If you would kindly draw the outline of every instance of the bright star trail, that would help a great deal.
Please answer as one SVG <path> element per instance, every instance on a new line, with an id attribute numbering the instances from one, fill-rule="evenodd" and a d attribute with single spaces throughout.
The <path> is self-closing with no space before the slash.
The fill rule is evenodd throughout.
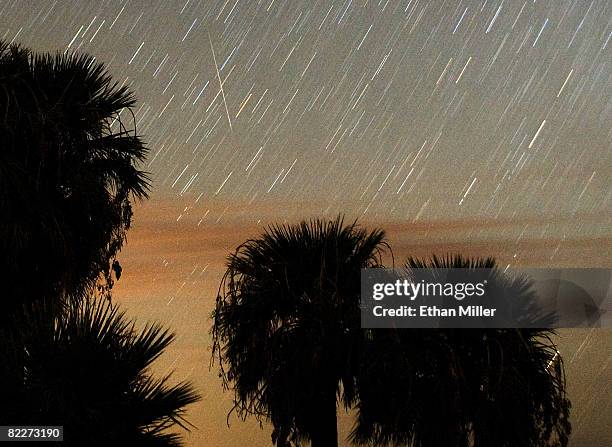
<path id="1" fill-rule="evenodd" d="M 267 432 L 236 420 L 227 429 L 224 416 L 231 406 L 231 396 L 222 394 L 215 373 L 208 373 L 208 319 L 226 253 L 267 223 L 341 214 L 387 228 L 399 254 L 456 251 L 495 255 L 505 264 L 608 266 L 612 249 L 612 1 L 483 0 L 479 1 L 369 0 L 317 1 L 256 0 L 184 1 L 0 1 L 0 37 L 42 51 L 85 51 L 107 66 L 119 85 L 128 85 L 137 98 L 134 123 L 151 151 L 143 168 L 153 174 L 152 200 L 135 210 L 135 226 L 121 260 L 126 269 L 117 293 L 145 317 L 155 317 L 178 331 L 176 354 L 167 354 L 167 367 L 198 381 L 205 397 L 189 418 L 199 429 L 186 438 L 190 445 L 236 445 L 237 440 L 252 439 L 253 445 L 269 445 Z M 612 445 L 612 427 L 603 417 L 612 411 L 612 333 L 575 331 L 562 345 L 572 385 L 574 446 Z M 586 368 L 588 377 L 571 380 Z"/>

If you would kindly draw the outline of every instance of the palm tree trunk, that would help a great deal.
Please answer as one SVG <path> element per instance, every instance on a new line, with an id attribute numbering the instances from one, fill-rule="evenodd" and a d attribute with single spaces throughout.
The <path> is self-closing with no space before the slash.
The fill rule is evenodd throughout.
<path id="1" fill-rule="evenodd" d="M 311 447 L 338 447 L 337 415 L 336 410 L 336 391 L 334 386 L 334 390 L 330 393 L 326 393 L 320 403 L 318 414 L 315 418 L 315 426 L 311 435 Z"/>

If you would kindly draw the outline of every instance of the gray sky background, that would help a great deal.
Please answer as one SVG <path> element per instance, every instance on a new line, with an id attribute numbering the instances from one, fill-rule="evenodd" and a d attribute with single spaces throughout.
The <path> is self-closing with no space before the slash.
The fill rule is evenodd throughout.
<path id="1" fill-rule="evenodd" d="M 131 86 L 139 100 L 135 119 L 152 152 L 146 167 L 155 175 L 155 195 L 175 197 L 193 216 L 203 217 L 212 198 L 249 203 L 263 200 L 316 201 L 322 209 L 386 219 L 442 219 L 472 216 L 560 215 L 605 212 L 609 223 L 612 191 L 609 178 L 612 167 L 612 105 L 610 99 L 612 52 L 612 4 L 608 1 L 393 1 L 349 0 L 333 2 L 272 0 L 170 1 L 17 1 L 0 1 L 0 36 L 43 50 L 87 51 L 109 66 L 119 83 Z M 293 217 L 299 210 L 284 208 L 278 216 Z M 589 234 L 603 230 L 583 228 Z"/>

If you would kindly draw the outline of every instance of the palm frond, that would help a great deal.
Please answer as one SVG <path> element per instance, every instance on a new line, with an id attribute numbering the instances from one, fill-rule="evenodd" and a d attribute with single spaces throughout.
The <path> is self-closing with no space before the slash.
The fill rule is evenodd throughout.
<path id="1" fill-rule="evenodd" d="M 0 42 L 0 212 L 1 249 L 8 253 L 6 265 L 0 265 L 0 270 L 13 279 L 14 290 L 8 292 L 11 297 L 23 296 L 28 299 L 61 294 L 76 296 L 101 284 L 111 289 L 112 281 L 110 267 L 125 239 L 125 234 L 130 225 L 132 200 L 146 199 L 150 186 L 149 175 L 140 168 L 149 151 L 136 129 L 132 108 L 135 104 L 134 94 L 128 87 L 117 85 L 104 66 L 89 55 L 70 53 L 36 53 L 26 48 Z M 21 272 L 28 272 L 29 278 L 16 278 Z"/>
<path id="2" fill-rule="evenodd" d="M 180 437 L 174 433 L 176 427 L 190 429 L 185 417 L 186 407 L 200 399 L 189 382 L 170 383 L 170 375 L 157 380 L 150 371 L 151 364 L 173 340 L 173 334 L 156 324 L 146 326 L 142 331 L 136 331 L 134 320 L 129 320 L 119 308 L 105 299 L 85 297 L 77 302 L 67 302 L 62 310 L 38 304 L 10 327 L 2 329 L 2 340 L 0 344 L 2 383 L 0 394 L 10 398 L 10 403 L 19 409 L 14 416 L 22 424 L 55 421 L 66 428 L 66 441 L 74 445 L 85 445 L 101 441 L 109 445 L 150 445 L 180 445 Z M 13 416 L 0 413 L 3 420 L 12 420 Z M 14 392 L 4 386 L 20 384 Z M 9 339 L 15 348 L 10 348 Z"/>
<path id="3" fill-rule="evenodd" d="M 317 402 L 325 396 L 339 395 L 346 406 L 352 405 L 355 399 L 354 381 L 362 337 L 360 325 L 359 288 L 361 268 L 381 266 L 381 254 L 387 247 L 382 230 L 365 231 L 354 223 L 345 225 L 342 217 L 330 221 L 314 220 L 293 225 L 272 225 L 257 238 L 246 241 L 228 259 L 226 272 L 221 285 L 213 317 L 213 360 L 218 359 L 225 387 L 234 389 L 235 409 L 243 418 L 251 414 L 271 421 L 279 438 L 289 437 L 296 442 L 310 437 L 314 429 Z"/>
<path id="4" fill-rule="evenodd" d="M 570 430 L 569 415 L 570 403 L 565 394 L 565 378 L 561 358 L 552 338 L 552 330 L 537 329 L 384 329 L 370 330 L 358 382 L 359 396 L 358 417 L 350 438 L 356 445 L 406 445 L 412 447 L 424 447 L 433 445 L 478 446 L 482 445 L 539 447 L 567 445 Z M 530 283 L 522 278 L 510 279 L 500 272 L 492 258 L 473 259 L 450 255 L 440 258 L 433 256 L 430 260 L 408 259 L 404 267 L 410 277 L 436 276 L 439 269 L 460 268 L 473 271 L 487 269 L 488 286 L 519 303 L 530 303 L 533 297 Z"/>

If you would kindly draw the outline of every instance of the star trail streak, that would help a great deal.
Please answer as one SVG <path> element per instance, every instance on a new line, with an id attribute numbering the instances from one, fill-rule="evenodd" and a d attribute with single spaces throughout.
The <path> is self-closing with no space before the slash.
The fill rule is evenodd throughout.
<path id="1" fill-rule="evenodd" d="M 611 168 L 610 42 L 612 5 L 607 1 L 533 2 L 524 1 L 488 2 L 363 2 L 203 1 L 169 2 L 122 1 L 57 3 L 33 2 L 29 8 L 19 8 L 17 1 L 4 1 L 0 7 L 3 38 L 46 50 L 87 51 L 108 64 L 121 83 L 134 89 L 140 101 L 135 120 L 155 155 L 147 164 L 157 180 L 155 194 L 180 196 L 183 202 L 222 194 L 227 200 L 248 200 L 256 193 L 296 201 L 316 198 L 322 210 L 341 211 L 378 218 L 411 219 L 430 200 L 422 218 L 435 219 L 473 215 L 500 216 L 610 211 L 609 176 L 595 176 L 585 194 L 582 187 L 597 167 Z M 228 178 L 228 173 L 248 164 L 256 150 L 263 148 L 261 158 L 247 175 Z M 462 192 L 473 171 L 480 181 L 466 198 Z M 408 170 L 421 173 L 418 183 L 408 183 Z M 283 168 L 289 175 L 269 190 Z M 176 189 L 175 179 L 187 164 L 188 168 Z M 282 217 L 295 218 L 299 210 L 287 210 Z M 422 143 L 439 139 L 434 147 Z M 385 180 L 393 165 L 397 172 Z M 203 212 L 196 205 L 191 213 Z"/>

